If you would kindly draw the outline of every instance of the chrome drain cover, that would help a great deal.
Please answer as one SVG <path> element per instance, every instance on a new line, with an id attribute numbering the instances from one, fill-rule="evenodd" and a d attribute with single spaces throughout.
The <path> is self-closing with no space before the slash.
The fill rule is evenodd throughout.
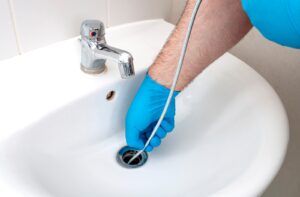
<path id="1" fill-rule="evenodd" d="M 117 160 L 120 165 L 126 168 L 137 168 L 143 166 L 146 162 L 148 158 L 148 154 L 145 152 L 144 152 L 140 155 L 134 160 L 129 164 L 128 163 L 131 158 L 139 151 L 135 149 L 128 146 L 124 146 L 126 147 L 121 148 L 118 153 L 117 156 Z"/>

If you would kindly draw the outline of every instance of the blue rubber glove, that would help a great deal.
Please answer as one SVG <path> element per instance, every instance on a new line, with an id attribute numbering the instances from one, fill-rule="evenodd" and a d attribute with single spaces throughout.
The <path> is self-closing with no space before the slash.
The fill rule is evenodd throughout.
<path id="1" fill-rule="evenodd" d="M 126 139 L 128 146 L 135 148 L 140 149 L 144 148 L 145 143 L 151 134 L 162 112 L 168 97 L 170 90 L 155 81 L 147 74 L 130 107 L 127 113 L 126 120 Z M 158 146 L 161 144 L 161 140 L 167 135 L 167 133 L 172 131 L 174 127 L 175 107 L 175 97 L 180 93 L 175 90 L 169 107 L 160 127 L 158 129 L 156 135 L 152 139 L 150 143 L 146 149 L 147 152 L 151 152 L 153 148 Z"/>
<path id="2" fill-rule="evenodd" d="M 245 11 L 249 17 L 252 23 L 264 36 L 270 40 L 289 47 L 300 48 L 300 0 L 242 0 L 242 5 Z"/>

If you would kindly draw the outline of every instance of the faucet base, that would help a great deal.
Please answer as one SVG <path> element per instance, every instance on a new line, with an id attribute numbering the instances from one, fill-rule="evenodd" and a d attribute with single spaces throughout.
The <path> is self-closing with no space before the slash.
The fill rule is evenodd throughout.
<path id="1" fill-rule="evenodd" d="M 104 65 L 102 65 L 102 66 L 91 69 L 92 68 L 87 68 L 82 65 L 81 66 L 81 70 L 86 73 L 89 74 L 100 74 L 106 71 L 107 69 L 108 68 Z"/>

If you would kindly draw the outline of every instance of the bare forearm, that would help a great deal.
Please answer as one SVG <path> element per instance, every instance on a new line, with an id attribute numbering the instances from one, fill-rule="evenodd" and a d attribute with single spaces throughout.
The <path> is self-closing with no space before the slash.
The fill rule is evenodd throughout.
<path id="1" fill-rule="evenodd" d="M 191 36 L 182 71 L 176 86 L 176 90 L 181 90 L 185 87 L 200 73 L 211 63 L 235 45 L 252 27 L 250 22 L 243 10 L 241 5 L 240 0 L 203 0 L 203 2 L 198 13 Z M 183 43 L 187 28 L 196 0 L 188 0 L 185 10 L 176 28 L 149 71 L 150 76 L 159 83 L 169 88 L 171 87 L 172 82 Z"/>

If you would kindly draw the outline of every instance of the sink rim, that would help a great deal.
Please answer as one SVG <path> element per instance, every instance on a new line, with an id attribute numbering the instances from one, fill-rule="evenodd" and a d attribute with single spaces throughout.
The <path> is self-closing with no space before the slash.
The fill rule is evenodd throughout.
<path id="1" fill-rule="evenodd" d="M 272 91 L 273 91 L 275 96 L 279 101 L 281 109 L 279 109 L 284 117 L 281 118 L 285 119 L 282 124 L 286 125 L 285 131 L 282 131 L 284 139 L 283 139 L 282 143 L 282 147 L 285 147 L 285 149 L 282 149 L 280 154 L 277 155 L 277 162 L 272 169 L 268 171 L 262 172 L 261 177 L 268 177 L 266 178 L 262 178 L 258 181 L 256 180 L 252 187 L 261 188 L 260 190 L 263 191 L 270 183 L 278 171 L 284 159 L 286 151 L 286 149 L 288 141 L 288 129 L 289 131 L 287 116 L 281 101 L 280 100 L 278 96 L 275 92 L 272 87 L 270 87 Z M 245 187 L 241 184 L 243 184 L 245 180 L 244 179 L 248 180 L 250 179 L 246 177 L 252 176 L 251 177 L 255 176 L 257 179 L 257 176 L 252 172 L 250 171 L 256 169 L 257 165 L 261 166 L 261 160 L 257 159 L 259 161 L 255 161 L 247 172 L 244 176 L 240 177 L 234 182 L 232 182 L 229 186 L 224 188 L 218 192 L 213 195 L 216 196 L 223 196 L 229 193 L 232 197 L 232 191 L 236 191 L 238 187 L 239 189 L 240 187 L 241 192 L 245 192 L 241 190 Z M 92 91 L 90 90 L 86 92 L 85 96 Z M 116 76 L 118 76 L 118 72 L 116 69 L 117 72 L 113 73 Z M 262 176 L 262 174 L 265 174 L 269 176 Z M 229 56 L 234 57 L 231 55 L 227 54 L 225 55 Z M 139 72 L 143 72 L 142 68 Z M 19 196 L 23 196 L 25 194 L 23 194 Z M 244 63 L 242 62 L 242 64 L 246 64 Z M 233 57 L 236 59 L 238 58 Z M 1 178 L 0 181 L 2 181 Z M 15 185 L 12 186 L 15 187 Z"/>
<path id="2" fill-rule="evenodd" d="M 288 137 L 288 132 L 282 130 L 280 135 L 275 136 L 275 138 L 285 138 L 285 140 L 282 140 L 282 146 L 280 146 L 278 154 L 274 154 L 273 159 L 274 163 L 272 168 L 270 164 L 266 165 L 269 169 L 264 168 L 264 163 L 265 160 L 258 157 L 254 160 L 252 164 L 250 165 L 248 170 L 245 170 L 243 175 L 237 177 L 233 182 L 229 182 L 229 185 L 223 188 L 219 191 L 217 191 L 211 196 L 226 196 L 227 192 L 231 197 L 234 190 L 235 196 L 240 196 L 245 194 L 245 193 L 245 189 L 249 189 L 246 192 L 255 192 L 259 191 L 261 192 L 269 185 L 279 169 L 283 161 L 285 154 L 286 149 L 281 148 L 287 145 Z M 283 116 L 279 116 L 284 119 L 280 121 L 282 125 L 286 124 L 286 130 L 288 130 L 288 126 L 287 122 L 283 122 L 286 117 L 284 117 L 285 113 L 284 109 L 281 102 L 279 98 L 273 89 L 270 86 L 269 89 L 274 95 L 279 108 L 277 109 L 283 111 L 279 114 L 283 114 Z M 251 190 L 244 182 L 251 183 L 252 187 L 255 187 L 256 189 Z M 225 54 L 226 57 L 236 59 L 234 60 L 241 61 L 229 54 Z M 264 171 L 261 171 L 260 175 L 254 174 L 257 173 L 257 169 L 264 169 Z M 241 193 L 237 195 L 237 189 L 238 187 Z M 265 155 L 266 150 L 264 150 L 261 156 Z M 273 152 L 277 152 L 273 150 L 268 150 Z M 253 196 L 259 194 L 253 193 Z M 195 190 L 195 197 L 197 192 Z M 254 178 L 250 178 L 248 177 L 256 177 Z M 247 69 L 251 69 L 250 67 Z M 267 82 L 265 82 L 268 86 Z"/>

